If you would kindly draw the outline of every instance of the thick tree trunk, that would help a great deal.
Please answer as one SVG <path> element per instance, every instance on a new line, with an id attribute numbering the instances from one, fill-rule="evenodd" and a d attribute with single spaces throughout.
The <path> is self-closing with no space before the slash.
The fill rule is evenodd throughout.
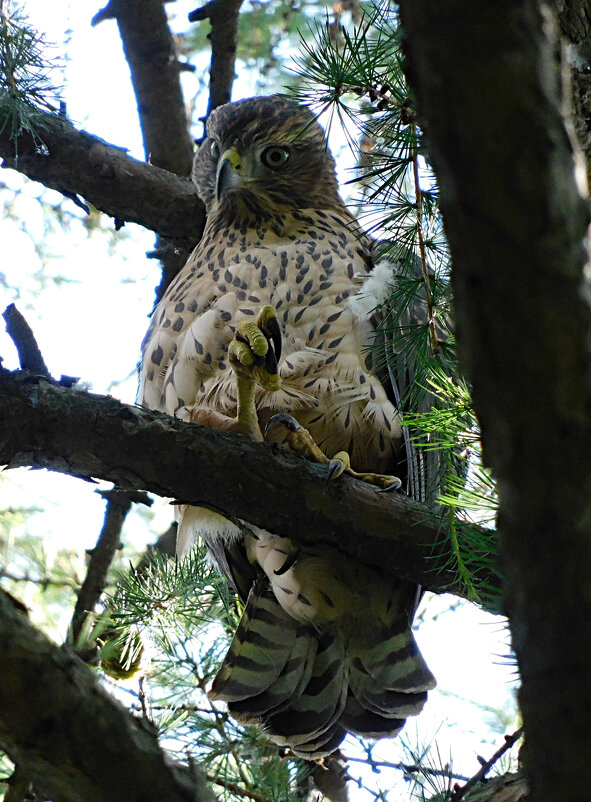
<path id="1" fill-rule="evenodd" d="M 588 207 L 565 111 L 564 74 L 557 24 L 548 3 L 510 0 L 405 0 L 401 5 L 411 77 L 441 191 L 441 203 L 454 262 L 458 347 L 474 386 L 474 400 L 482 427 L 486 460 L 497 476 L 500 493 L 499 530 L 508 580 L 507 601 L 523 684 L 520 698 L 526 727 L 526 768 L 531 781 L 531 799 L 540 802 L 577 802 L 589 799 L 588 767 L 591 763 L 591 673 L 588 668 L 591 651 L 591 492 L 590 293 L 584 274 Z"/>

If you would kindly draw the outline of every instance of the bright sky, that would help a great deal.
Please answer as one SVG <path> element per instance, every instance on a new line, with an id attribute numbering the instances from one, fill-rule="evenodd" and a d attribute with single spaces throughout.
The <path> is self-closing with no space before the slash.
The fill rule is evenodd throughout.
<path id="1" fill-rule="evenodd" d="M 15 218 L 25 221 L 24 229 L 11 218 L 0 219 L 0 311 L 14 300 L 33 328 L 52 373 L 79 376 L 97 392 L 110 392 L 128 402 L 134 402 L 136 388 L 135 367 L 159 275 L 156 264 L 144 256 L 153 246 L 154 236 L 137 226 L 125 226 L 126 238 L 108 237 L 98 231 L 88 237 L 79 220 L 83 212 L 67 201 L 62 206 L 71 216 L 69 232 L 57 228 L 47 233 L 36 196 L 56 205 L 60 197 L 8 170 L 0 172 L 0 181 L 20 191 L 13 210 Z M 422 650 L 439 683 L 417 725 L 422 741 L 436 737 L 444 761 L 453 750 L 455 769 L 470 774 L 477 770 L 476 753 L 489 757 L 502 741 L 502 735 L 490 729 L 494 708 L 505 708 L 509 719 L 513 705 L 513 669 L 502 664 L 509 647 L 500 621 L 467 604 L 452 613 L 444 612 L 454 600 L 447 596 L 433 600 L 417 635 Z M 26 0 L 23 6 L 36 27 L 58 44 L 64 42 L 64 31 L 70 29 L 64 95 L 71 120 L 118 146 L 128 147 L 132 156 L 143 157 L 135 104 L 114 21 L 107 21 L 92 29 L 89 20 L 104 3 L 81 3 L 76 0 Z M 31 530 L 49 544 L 79 548 L 92 548 L 103 520 L 104 503 L 87 483 L 51 473 L 20 471 L 9 472 L 10 481 L 0 482 L 0 507 L 37 504 L 46 510 L 30 519 Z M 139 547 L 151 538 L 140 516 L 130 515 L 125 534 Z M 178 0 L 165 8 L 178 16 L 177 30 L 185 28 L 186 14 L 199 4 L 194 0 Z M 255 78 L 242 69 L 234 91 L 234 100 L 254 93 Z M 14 346 L 1 330 L 0 352 L 8 369 L 18 367 Z M 153 531 L 163 531 L 169 523 L 170 506 L 161 502 Z M 401 759 L 391 743 L 380 746 L 379 753 L 390 761 Z M 32 242 L 41 240 L 47 257 L 43 268 Z M 195 78 L 186 74 L 187 89 L 193 94 L 196 86 Z M 414 742 L 415 722 L 406 727 L 406 738 Z M 199 65 L 209 62 L 206 53 Z M 206 96 L 200 100 L 205 111 Z"/>

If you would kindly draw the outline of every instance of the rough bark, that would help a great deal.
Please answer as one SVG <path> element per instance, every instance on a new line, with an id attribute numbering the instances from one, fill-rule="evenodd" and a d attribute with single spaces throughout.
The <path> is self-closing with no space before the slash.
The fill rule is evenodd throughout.
<path id="1" fill-rule="evenodd" d="M 191 181 L 158 168 L 133 159 L 122 150 L 84 131 L 78 130 L 67 121 L 53 115 L 39 112 L 39 136 L 43 143 L 43 148 L 27 134 L 20 135 L 16 143 L 11 139 L 7 130 L 0 132 L 0 156 L 4 159 L 3 166 L 12 168 L 50 188 L 73 195 L 80 195 L 101 211 L 114 217 L 117 221 L 138 223 L 173 241 L 180 248 L 192 248 L 201 237 L 205 217 L 204 208 Z"/>
<path id="2" fill-rule="evenodd" d="M 564 116 L 563 74 L 557 24 L 547 3 L 527 1 L 404 0 L 401 6 L 411 78 L 441 191 L 441 202 L 454 263 L 453 276 L 456 303 L 458 348 L 474 388 L 474 402 L 481 423 L 486 460 L 498 479 L 500 498 L 499 529 L 507 578 L 507 603 L 523 684 L 520 698 L 526 731 L 525 765 L 531 784 L 531 801 L 576 802 L 589 799 L 591 682 L 587 659 L 591 651 L 591 508 L 591 412 L 589 334 L 590 323 L 589 290 L 582 272 L 588 257 L 583 246 L 589 219 L 588 205 L 577 180 L 572 142 Z"/>
<path id="3" fill-rule="evenodd" d="M 211 26 L 210 40 L 212 52 L 210 70 L 210 91 L 207 116 L 216 108 L 230 101 L 233 82 L 235 77 L 235 63 L 238 40 L 238 15 L 243 0 L 210 0 L 206 5 L 190 13 L 189 20 L 194 21 L 210 20 Z"/>
<path id="4" fill-rule="evenodd" d="M 182 422 L 162 414 L 129 406 L 109 397 L 93 395 L 26 374 L 3 371 L 0 375 L 0 462 L 11 467 L 28 466 L 48 468 L 84 478 L 100 477 L 124 488 L 146 490 L 184 502 L 210 507 L 301 542 L 324 543 L 343 550 L 366 563 L 390 571 L 395 576 L 412 580 L 436 592 L 448 591 L 465 596 L 466 592 L 457 576 L 449 545 L 425 507 L 401 495 L 378 492 L 375 488 L 346 476 L 328 483 L 325 467 L 306 462 L 279 448 L 252 441 L 245 437 Z M 495 575 L 481 577 L 494 589 L 500 583 Z"/>
<path id="5" fill-rule="evenodd" d="M 591 176 L 591 21 L 591 3 L 587 0 L 555 0 L 561 31 L 568 45 L 569 62 L 572 68 L 572 92 L 575 128 L 578 140 L 586 158 L 588 176 Z"/>
<path id="6" fill-rule="evenodd" d="M 69 650 L 56 646 L 30 624 L 24 614 L 15 608 L 9 596 L 0 590 L 0 746 L 44 795 L 56 802 L 186 802 L 213 802 L 214 797 L 200 777 L 194 771 L 174 764 L 158 747 L 156 736 L 145 723 L 134 718 L 100 686 L 94 673 Z"/>
<path id="7" fill-rule="evenodd" d="M 178 60 L 175 46 L 162 0 L 110 0 L 107 6 L 93 18 L 93 25 L 107 18 L 116 18 L 126 60 L 130 69 L 131 81 L 136 99 L 146 161 L 156 166 L 184 177 L 190 177 L 194 146 L 189 131 L 189 122 L 180 80 L 181 65 Z M 180 248 L 165 238 L 159 237 L 153 256 L 160 259 L 162 270 L 162 279 L 156 291 L 157 302 L 170 282 L 186 262 L 194 242 Z"/>
<path id="8" fill-rule="evenodd" d="M 179 78 L 180 66 L 162 0 L 111 0 L 108 4 L 93 20 L 94 25 L 106 18 L 116 19 L 130 73 L 136 99 L 146 159 L 152 164 L 187 178 L 191 171 L 193 156 L 193 143 L 189 134 L 187 116 Z"/>

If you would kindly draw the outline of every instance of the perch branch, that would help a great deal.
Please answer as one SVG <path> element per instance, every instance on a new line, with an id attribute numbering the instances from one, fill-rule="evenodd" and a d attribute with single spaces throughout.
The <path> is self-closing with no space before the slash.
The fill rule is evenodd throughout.
<path id="1" fill-rule="evenodd" d="M 277 447 L 252 441 L 245 437 L 185 423 L 160 413 L 125 405 L 110 397 L 94 395 L 25 373 L 0 372 L 0 461 L 9 467 L 30 466 L 48 468 L 84 478 L 100 477 L 123 488 L 146 490 L 187 503 L 213 508 L 304 543 L 321 541 L 405 579 L 413 580 L 435 591 L 466 595 L 455 571 L 449 546 L 439 529 L 438 521 L 424 506 L 401 495 L 381 493 L 369 485 L 345 476 L 334 482 L 326 481 L 326 468 L 299 459 Z M 486 582 L 499 591 L 499 577 L 491 573 Z"/>

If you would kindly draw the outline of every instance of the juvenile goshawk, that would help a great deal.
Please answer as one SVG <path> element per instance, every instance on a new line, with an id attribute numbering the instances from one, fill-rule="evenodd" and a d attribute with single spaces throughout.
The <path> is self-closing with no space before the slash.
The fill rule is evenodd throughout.
<path id="1" fill-rule="evenodd" d="M 333 157 L 326 148 L 324 132 L 309 111 L 275 95 L 230 103 L 215 110 L 208 120 L 206 137 L 196 155 L 193 178 L 208 212 L 203 237 L 155 310 L 144 343 L 140 403 L 186 420 L 244 432 L 260 440 L 270 418 L 280 412 L 294 416 L 328 457 L 345 451 L 357 472 L 394 473 L 400 467 L 402 438 L 399 414 L 373 368 L 366 351 L 372 332 L 366 304 L 358 302 L 371 267 L 369 244 L 339 196 Z M 420 653 L 410 629 L 420 590 L 410 582 L 398 581 L 326 547 L 298 547 L 288 540 L 251 525 L 246 536 L 234 523 L 206 509 L 187 507 L 180 509 L 178 551 L 185 554 L 196 536 L 201 536 L 247 607 L 210 695 L 226 701 L 232 715 L 244 722 L 261 722 L 272 739 L 311 760 L 333 752 L 348 731 L 371 737 L 396 735 L 408 715 L 419 714 L 435 681 Z"/>

